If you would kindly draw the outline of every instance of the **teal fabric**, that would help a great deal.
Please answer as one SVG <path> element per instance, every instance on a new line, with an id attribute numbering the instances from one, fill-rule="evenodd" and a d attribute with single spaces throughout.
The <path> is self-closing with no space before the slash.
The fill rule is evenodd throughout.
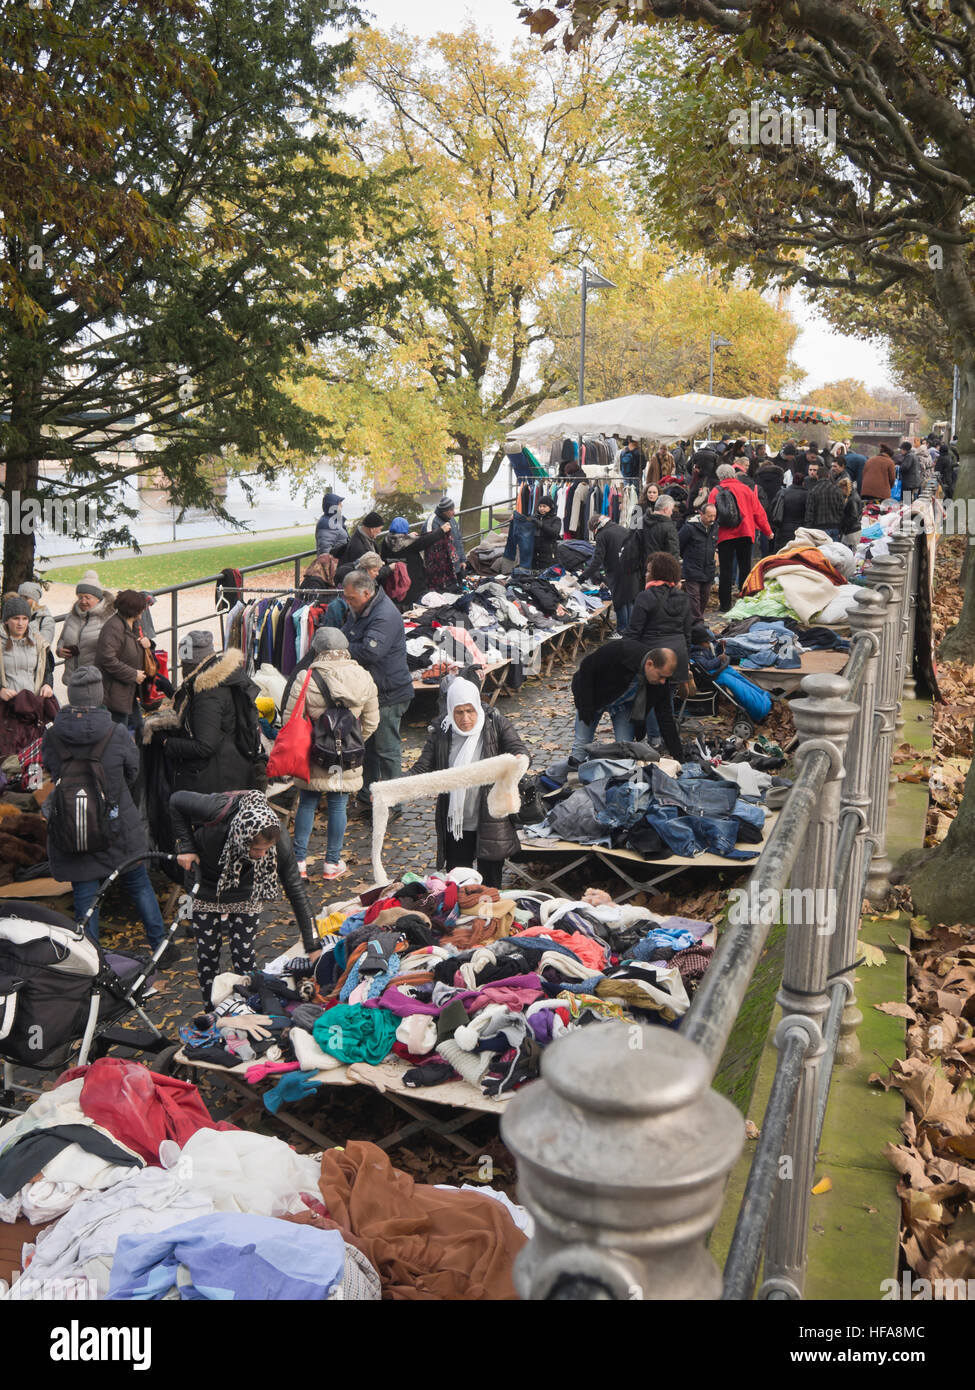
<path id="1" fill-rule="evenodd" d="M 362 1061 L 377 1065 L 390 1053 L 400 1019 L 388 1010 L 378 1007 L 339 1004 L 321 1015 L 313 1026 L 313 1034 L 320 1047 L 343 1062 L 349 1063 Z"/>

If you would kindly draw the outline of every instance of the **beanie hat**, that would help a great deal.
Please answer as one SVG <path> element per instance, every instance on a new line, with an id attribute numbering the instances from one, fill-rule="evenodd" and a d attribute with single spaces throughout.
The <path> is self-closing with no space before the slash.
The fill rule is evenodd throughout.
<path id="1" fill-rule="evenodd" d="M 101 672 L 94 665 L 79 666 L 69 677 L 67 683 L 68 702 L 73 707 L 92 707 L 102 705 L 104 697 L 104 690 Z"/>
<path id="2" fill-rule="evenodd" d="M 40 584 L 34 582 L 26 581 L 18 587 L 18 595 L 28 600 L 31 600 L 39 604 L 43 596 L 43 592 Z"/>
<path id="3" fill-rule="evenodd" d="M 342 631 L 334 627 L 322 626 L 315 631 L 312 641 L 312 649 L 317 653 L 332 651 L 349 651 L 349 641 Z"/>
<path id="4" fill-rule="evenodd" d="M 450 497 L 445 495 L 437 505 L 435 509 L 436 513 L 444 513 L 449 510 L 455 509 L 455 503 Z"/>
<path id="5" fill-rule="evenodd" d="M 12 594 L 3 599 L 2 610 L 2 620 L 5 621 L 10 618 L 23 617 L 31 618 L 31 609 L 26 599 L 18 595 Z"/>
<path id="6" fill-rule="evenodd" d="M 211 632 L 199 630 L 189 633 L 179 642 L 178 655 L 181 662 L 200 663 L 215 654 L 214 639 Z"/>
<path id="7" fill-rule="evenodd" d="M 266 695 L 259 695 L 255 700 L 255 704 L 259 715 L 266 720 L 271 720 L 276 712 L 276 705 L 273 697 Z"/>
<path id="8" fill-rule="evenodd" d="M 555 499 L 548 495 L 543 495 L 539 500 L 537 504 L 538 509 L 539 507 L 546 506 L 554 512 L 556 509 Z"/>
<path id="9" fill-rule="evenodd" d="M 76 595 L 90 594 L 100 599 L 104 596 L 104 591 L 99 581 L 97 574 L 94 569 L 89 569 L 75 587 Z"/>
<path id="10" fill-rule="evenodd" d="M 409 533 L 409 524 L 406 518 L 402 517 L 396 517 L 391 522 L 389 528 L 390 535 L 405 535 Z"/>
<path id="11" fill-rule="evenodd" d="M 375 527 L 382 527 L 384 523 L 381 515 L 377 511 L 372 511 L 364 517 L 360 523 L 360 525 L 372 528 Z"/>

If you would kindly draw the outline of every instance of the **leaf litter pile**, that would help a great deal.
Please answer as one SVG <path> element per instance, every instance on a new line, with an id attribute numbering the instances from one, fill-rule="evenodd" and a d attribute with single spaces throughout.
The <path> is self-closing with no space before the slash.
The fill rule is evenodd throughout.
<path id="1" fill-rule="evenodd" d="M 908 1113 L 901 1127 L 903 1143 L 888 1145 L 884 1153 L 900 1176 L 896 1188 L 902 1204 L 901 1245 L 905 1262 L 916 1277 L 929 1280 L 975 1278 L 975 924 L 934 925 L 916 916 L 913 920 L 907 1004 L 895 1001 L 876 1007 L 907 1022 L 906 1058 L 895 1062 L 886 1074 L 873 1073 L 871 1082 L 886 1089 L 896 1088 L 904 1098 Z M 900 781 L 928 783 L 929 799 L 925 844 L 930 847 L 942 841 L 959 807 L 972 754 L 975 717 L 975 668 L 955 663 L 939 663 L 938 679 L 944 703 L 933 706 L 933 751 L 922 759 L 905 744 L 895 754 Z M 965 538 L 948 538 L 938 546 L 934 590 L 934 625 L 936 646 L 957 619 L 961 608 L 960 568 Z M 904 889 L 895 890 L 906 907 L 910 902 Z"/>

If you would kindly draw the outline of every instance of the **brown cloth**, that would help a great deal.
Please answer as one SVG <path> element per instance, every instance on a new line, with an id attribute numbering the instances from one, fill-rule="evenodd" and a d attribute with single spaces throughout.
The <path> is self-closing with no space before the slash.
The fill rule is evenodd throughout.
<path id="1" fill-rule="evenodd" d="M 512 1300 L 517 1297 L 512 1280 L 513 1262 L 526 1240 L 500 1202 L 473 1192 L 449 1192 L 416 1182 L 404 1172 L 393 1167 L 387 1154 L 371 1142 L 351 1141 L 344 1150 L 334 1149 L 324 1152 L 319 1187 L 330 1217 L 345 1239 L 367 1257 L 380 1275 L 384 1300 Z"/>
<path id="2" fill-rule="evenodd" d="M 23 1217 L 12 1223 L 0 1222 L 0 1279 L 11 1286 L 21 1274 L 23 1244 L 35 1242 L 38 1234 L 48 1222 L 36 1226 Z"/>

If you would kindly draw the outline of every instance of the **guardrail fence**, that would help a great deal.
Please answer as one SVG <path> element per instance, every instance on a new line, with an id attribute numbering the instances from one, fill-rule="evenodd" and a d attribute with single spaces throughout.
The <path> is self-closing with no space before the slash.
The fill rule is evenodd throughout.
<path id="1" fill-rule="evenodd" d="M 917 538 L 904 534 L 893 537 L 888 556 L 873 561 L 850 616 L 851 650 L 842 676 L 807 675 L 792 706 L 798 737 L 794 783 L 747 884 L 747 902 L 724 929 L 711 963 L 678 1029 L 613 1023 L 570 1035 L 545 1052 L 541 1079 L 514 1096 L 502 1120 L 502 1135 L 518 1161 L 520 1198 L 535 1216 L 536 1233 L 516 1263 L 516 1284 L 523 1299 L 752 1299 L 791 1299 L 803 1298 L 811 1189 L 833 1066 L 856 1063 L 858 1009 L 853 982 L 862 899 L 883 900 L 889 888 L 886 834 L 893 751 L 901 699 L 910 692 L 918 569 Z M 722 1207 L 725 1180 L 744 1148 L 744 1118 L 711 1086 L 771 928 L 782 919 L 786 928 L 775 1075 L 725 1267 L 720 1273 L 705 1243 Z M 935 487 L 927 483 L 920 497 L 929 504 Z M 782 914 L 783 900 L 803 910 Z"/>

